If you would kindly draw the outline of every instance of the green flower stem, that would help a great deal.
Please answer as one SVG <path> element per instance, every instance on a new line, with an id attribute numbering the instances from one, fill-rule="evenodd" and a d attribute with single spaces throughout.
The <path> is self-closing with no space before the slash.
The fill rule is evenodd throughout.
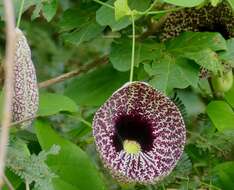
<path id="1" fill-rule="evenodd" d="M 134 13 L 133 11 L 131 15 L 132 21 L 132 50 L 131 61 L 130 76 L 129 82 L 132 82 L 133 80 L 134 69 L 135 55 L 135 22 L 134 17 Z"/>
<path id="2" fill-rule="evenodd" d="M 74 118 L 79 121 L 86 125 L 87 127 L 92 128 L 92 124 L 88 121 L 83 118 L 80 114 L 70 114 L 72 115 L 68 115 L 73 118 Z"/>
<path id="3" fill-rule="evenodd" d="M 211 184 L 208 184 L 204 182 L 200 182 L 202 185 L 208 187 L 209 189 L 220 190 L 222 190 L 220 188 Z"/>
<path id="4" fill-rule="evenodd" d="M 91 128 L 92 128 L 92 124 L 81 117 L 78 117 L 78 121 L 79 120 L 87 126 Z"/>
<path id="5" fill-rule="evenodd" d="M 185 7 L 180 7 L 166 10 L 150 11 L 155 5 L 155 4 L 159 1 L 155 0 L 147 10 L 143 11 L 136 11 L 135 9 L 134 14 L 135 15 L 147 15 L 145 16 L 150 15 L 159 14 L 172 12 L 180 10 L 184 8 Z M 107 3 L 103 2 L 99 0 L 92 0 L 95 2 L 109 8 L 114 9 L 115 9 L 115 7 Z M 129 16 L 133 15 L 131 14 L 132 15 L 127 15 Z"/>
<path id="6" fill-rule="evenodd" d="M 107 3 L 103 2 L 99 0 L 93 0 L 93 1 L 102 5 L 108 7 L 112 9 L 115 9 L 113 6 Z"/>
<path id="7" fill-rule="evenodd" d="M 137 12 L 137 14 L 142 15 L 152 15 L 157 14 L 168 13 L 180 10 L 184 8 L 185 7 L 178 7 L 180 8 L 176 8 L 164 10 L 153 11 L 149 11 L 145 13 L 146 12 Z"/>
<path id="8" fill-rule="evenodd" d="M 146 14 L 155 6 L 158 1 L 159 0 L 155 0 L 150 6 L 147 10 L 143 11 L 142 13 Z"/>
<path id="9" fill-rule="evenodd" d="M 21 0 L 20 10 L 19 11 L 17 23 L 17 28 L 19 28 L 22 15 L 24 6 L 24 1 L 26 0 Z"/>

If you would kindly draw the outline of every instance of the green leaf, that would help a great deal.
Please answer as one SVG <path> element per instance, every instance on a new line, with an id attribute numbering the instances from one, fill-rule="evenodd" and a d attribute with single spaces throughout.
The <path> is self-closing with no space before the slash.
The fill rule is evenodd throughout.
<path id="1" fill-rule="evenodd" d="M 233 189 L 234 185 L 234 180 L 233 182 L 234 174 L 234 162 L 232 161 L 228 161 L 230 162 L 225 162 L 218 165 L 213 169 L 213 174 L 217 176 L 218 176 L 218 180 L 214 181 L 214 184 L 222 189 Z"/>
<path id="2" fill-rule="evenodd" d="M 216 74 L 220 71 L 222 70 L 221 62 L 219 60 L 217 54 L 213 51 L 209 49 L 204 49 L 197 52 L 184 52 L 184 55 L 180 55 L 183 56 L 186 58 L 192 59 L 193 60 L 198 64 L 202 66 L 210 71 L 211 71 Z"/>
<path id="3" fill-rule="evenodd" d="M 164 2 L 179 6 L 188 7 L 192 7 L 197 6 L 204 2 L 204 0 L 194 0 L 190 1 L 186 0 L 164 0 Z"/>
<path id="4" fill-rule="evenodd" d="M 81 43 L 89 41 L 93 39 L 97 36 L 100 35 L 104 28 L 96 23 L 92 22 L 88 24 L 81 29 L 70 33 L 66 33 L 62 36 L 64 40 L 65 41 L 76 45 L 80 45 Z"/>
<path id="5" fill-rule="evenodd" d="M 218 130 L 222 132 L 234 130 L 234 113 L 232 109 L 226 102 L 222 101 L 213 101 L 209 103 L 207 107 L 207 113 L 214 125 Z"/>
<path id="6" fill-rule="evenodd" d="M 181 91 L 176 91 L 178 98 L 181 100 L 185 107 L 185 109 L 187 113 L 188 117 L 192 117 L 197 116 L 201 113 L 204 113 L 206 108 L 206 105 L 200 96 L 200 94 L 196 93 L 193 91 L 183 90 L 179 90 Z"/>
<path id="7" fill-rule="evenodd" d="M 57 11 L 58 5 L 58 4 L 57 0 L 47 0 L 47 1 L 33 0 L 36 2 L 32 5 L 36 5 L 32 15 L 31 18 L 33 20 L 39 17 L 40 16 L 40 12 L 42 12 L 43 15 L 48 22 L 50 22 L 55 15 Z"/>
<path id="8" fill-rule="evenodd" d="M 168 54 L 163 54 L 163 57 L 161 57 L 157 60 L 154 61 L 151 67 L 149 64 L 145 64 L 145 69 L 148 74 L 153 77 L 150 82 L 154 87 L 162 91 L 167 94 L 174 88 L 185 88 L 189 86 L 189 85 L 196 86 L 196 85 L 198 81 L 198 69 L 194 63 L 190 61 L 183 59 L 176 59 L 172 57 Z"/>
<path id="9" fill-rule="evenodd" d="M 40 96 L 39 108 L 38 113 L 39 116 L 44 116 L 53 115 L 58 113 L 62 111 L 73 112 L 77 112 L 78 108 L 76 104 L 73 100 L 68 97 L 59 94 L 51 93 L 41 93 Z"/>
<path id="10" fill-rule="evenodd" d="M 59 178 L 54 178 L 52 183 L 53 183 L 54 190 L 79 190 L 78 188 L 66 182 Z"/>
<path id="11" fill-rule="evenodd" d="M 23 12 L 30 8 L 32 6 L 36 5 L 40 3 L 40 0 L 25 0 L 24 5 Z M 21 0 L 13 0 L 13 2 L 15 10 L 15 15 L 18 16 L 21 4 Z M 0 16 L 2 17 L 4 16 L 3 5 L 3 0 L 0 0 Z"/>
<path id="12" fill-rule="evenodd" d="M 39 17 L 40 15 L 41 10 L 43 7 L 42 3 L 38 0 L 36 1 L 38 1 L 33 11 L 33 14 L 31 16 L 31 20 L 33 20 Z"/>
<path id="13" fill-rule="evenodd" d="M 227 47 L 225 39 L 224 39 L 220 33 L 206 32 L 185 32 L 178 36 L 178 37 L 171 40 L 166 44 L 167 48 L 170 49 L 171 52 L 176 53 L 190 52 L 194 51 L 196 52 L 202 49 L 210 49 L 213 51 L 227 50 Z"/>
<path id="14" fill-rule="evenodd" d="M 225 40 L 219 33 L 197 32 L 187 32 L 182 34 L 178 37 L 166 43 L 167 48 L 170 53 L 177 57 L 182 57 L 190 59 L 195 61 L 196 63 L 213 72 L 216 74 L 218 71 L 222 69 L 221 63 L 218 58 L 216 51 L 225 50 L 227 49 L 226 41 Z"/>
<path id="15" fill-rule="evenodd" d="M 91 5 L 88 3 L 87 5 L 82 4 L 77 8 L 71 8 L 64 11 L 59 22 L 59 27 L 60 27 L 62 31 L 67 31 L 75 29 L 80 29 L 82 28 L 91 22 L 95 21 L 95 12 L 97 8 L 96 6 Z M 88 15 L 87 13 L 88 11 Z"/>
<path id="16" fill-rule="evenodd" d="M 227 50 L 225 51 L 220 52 L 219 55 L 220 59 L 226 63 L 232 66 L 233 68 L 234 66 L 234 38 L 230 38 L 232 39 L 229 39 L 226 41 L 227 45 Z"/>
<path id="17" fill-rule="evenodd" d="M 129 39 L 124 38 L 119 40 L 112 43 L 110 55 L 110 60 L 114 68 L 120 71 L 128 71 L 130 68 L 131 61 L 132 41 Z M 154 43 L 142 43 L 136 42 L 135 47 L 135 66 L 138 67 L 139 63 L 144 62 L 142 61 L 150 60 L 148 61 L 154 60 L 160 49 L 161 50 L 165 47 L 161 44 L 153 42 Z"/>
<path id="18" fill-rule="evenodd" d="M 126 82 L 128 81 L 128 73 L 122 73 L 115 70 L 113 68 L 109 66 L 105 66 L 85 75 L 79 77 L 75 79 L 69 84 L 67 89 L 65 89 L 65 94 L 77 102 L 78 105 L 93 106 L 98 106 L 102 104 L 112 93 L 120 87 Z"/>
<path id="19" fill-rule="evenodd" d="M 129 16 L 131 14 L 131 10 L 128 5 L 128 1 L 126 0 L 117 0 L 114 2 L 115 12 L 115 19 L 118 20 L 124 17 L 125 16 Z"/>
<path id="20" fill-rule="evenodd" d="M 231 6 L 233 10 L 234 8 L 234 0 L 228 0 L 228 1 Z"/>
<path id="21" fill-rule="evenodd" d="M 49 23 L 55 15 L 57 10 L 58 4 L 57 0 L 49 0 L 51 1 L 47 1 L 43 3 L 42 11 L 43 15 Z"/>
<path id="22" fill-rule="evenodd" d="M 15 189 L 18 189 L 21 184 L 23 183 L 22 178 L 21 180 L 19 176 L 18 176 L 8 169 L 5 171 L 5 173 L 8 179 L 11 183 Z M 5 184 L 3 187 L 3 190 L 9 190 L 7 186 Z"/>
<path id="23" fill-rule="evenodd" d="M 38 120 L 35 125 L 36 133 L 40 144 L 43 150 L 49 149 L 53 144 L 59 145 L 61 149 L 58 155 L 53 156 L 51 155 L 48 159 L 48 165 L 54 173 L 58 175 L 68 186 L 73 186 L 76 188 L 81 190 L 86 189 L 104 190 L 105 188 L 100 176 L 98 172 L 85 152 L 82 151 L 79 147 L 67 140 L 61 137 L 50 127 L 48 123 Z M 55 186 L 57 185 L 58 181 Z"/>
<path id="24" fill-rule="evenodd" d="M 110 55 L 109 57 L 112 64 L 114 68 L 120 71 L 128 71 L 130 68 L 131 62 L 131 58 L 132 44 L 131 40 L 127 39 L 121 39 L 118 41 L 116 41 L 112 43 Z M 139 62 L 138 62 L 137 58 L 140 50 L 140 44 L 138 43 L 136 43 L 135 48 L 135 66 L 137 66 Z"/>
<path id="25" fill-rule="evenodd" d="M 142 11 L 146 11 L 144 10 L 148 9 L 152 2 L 151 0 L 138 1 L 134 0 L 128 0 L 128 4 L 131 10 Z"/>
<path id="26" fill-rule="evenodd" d="M 221 1 L 217 0 L 210 0 L 212 5 L 213 6 L 217 6 L 217 4 Z"/>
<path id="27" fill-rule="evenodd" d="M 122 29 L 126 27 L 131 24 L 131 20 L 127 17 L 124 17 L 117 20 L 115 18 L 115 14 L 114 10 L 110 9 L 109 7 L 103 6 L 96 12 L 96 21 L 102 26 L 110 26 L 113 31 L 117 31 Z M 115 0 L 109 0 L 105 3 L 112 5 L 114 5 L 113 4 Z"/>
<path id="28" fill-rule="evenodd" d="M 226 101 L 232 106 L 233 109 L 234 107 L 234 84 L 233 84 L 231 89 L 227 92 L 226 91 L 224 98 L 225 96 Z"/>
<path id="29" fill-rule="evenodd" d="M 101 34 L 104 29 L 104 27 L 97 24 L 95 18 L 95 14 L 94 14 L 97 8 L 96 6 L 90 5 L 89 3 L 86 5 L 81 4 L 79 8 L 74 8 L 66 10 L 63 14 L 59 23 L 62 32 L 62 38 L 66 41 L 73 44 L 78 45 L 82 44 L 81 43 L 89 41 Z M 89 14 L 86 13 L 89 12 Z"/>
<path id="30" fill-rule="evenodd" d="M 96 19 L 99 24 L 103 26 L 110 26 L 110 28 L 114 31 L 118 31 L 124 28 L 125 28 L 131 24 L 131 21 L 128 16 L 123 17 L 118 20 L 115 19 L 115 10 L 105 6 L 101 6 L 99 10 L 96 13 Z M 129 6 L 131 10 L 135 10 L 142 11 L 146 10 L 149 6 L 151 1 L 149 0 L 139 1 L 133 0 L 129 0 L 128 3 Z M 104 3 L 106 3 L 112 6 L 114 5 L 115 0 L 109 0 Z"/>

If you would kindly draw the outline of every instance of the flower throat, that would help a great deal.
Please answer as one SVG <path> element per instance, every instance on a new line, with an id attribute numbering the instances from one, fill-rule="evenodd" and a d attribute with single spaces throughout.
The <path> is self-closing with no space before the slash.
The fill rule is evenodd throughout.
<path id="1" fill-rule="evenodd" d="M 118 152 L 124 149 L 127 152 L 132 153 L 136 153 L 135 149 L 139 151 L 144 151 L 142 152 L 148 151 L 152 149 L 153 141 L 152 127 L 151 126 L 147 120 L 142 117 L 144 116 L 136 115 L 123 115 L 118 118 L 115 124 L 116 133 L 113 137 L 113 144 Z"/>

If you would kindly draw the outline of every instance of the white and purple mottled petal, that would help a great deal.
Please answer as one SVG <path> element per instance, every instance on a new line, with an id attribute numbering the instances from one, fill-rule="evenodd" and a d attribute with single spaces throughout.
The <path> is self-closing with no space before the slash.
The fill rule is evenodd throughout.
<path id="1" fill-rule="evenodd" d="M 126 84 L 112 95 L 96 113 L 93 122 L 93 133 L 97 149 L 103 162 L 107 168 L 109 168 L 112 175 L 120 181 L 127 182 L 135 182 L 143 184 L 150 184 L 158 181 L 169 174 L 175 166 L 182 154 L 185 145 L 186 133 L 185 124 L 179 111 L 175 104 L 167 97 L 144 82 L 134 82 Z M 141 147 L 138 153 L 130 153 L 123 148 L 123 143 L 127 141 L 131 142 L 132 141 L 138 143 Z"/>
<path id="2" fill-rule="evenodd" d="M 39 102 L 39 95 L 37 83 L 36 73 L 34 65 L 31 59 L 31 51 L 26 38 L 23 33 L 20 29 L 16 28 L 16 46 L 14 60 L 14 84 L 12 108 L 13 116 L 13 121 L 20 121 L 25 119 L 30 118 L 35 116 L 38 108 Z"/>

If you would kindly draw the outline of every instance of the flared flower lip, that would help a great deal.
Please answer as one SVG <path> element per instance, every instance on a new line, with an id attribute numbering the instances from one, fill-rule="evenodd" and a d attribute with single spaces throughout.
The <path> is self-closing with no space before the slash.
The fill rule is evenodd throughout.
<path id="1" fill-rule="evenodd" d="M 185 125 L 179 110 L 173 102 L 161 92 L 155 89 L 145 82 L 134 81 L 136 82 L 128 82 L 112 94 L 112 95 L 99 109 L 94 116 L 93 125 L 93 134 L 95 141 L 97 150 L 105 166 L 109 169 L 111 174 L 119 181 L 126 182 L 135 182 L 143 184 L 149 184 L 159 181 L 171 172 L 180 158 L 184 148 L 186 137 Z M 153 149 L 145 152 L 142 151 L 137 154 L 129 154 L 123 150 L 117 151 L 113 144 L 113 137 L 116 132 L 115 125 L 117 117 L 118 119 L 122 115 L 128 115 L 136 112 L 148 120 L 149 120 L 153 127 L 152 133 L 154 134 L 153 145 Z"/>

